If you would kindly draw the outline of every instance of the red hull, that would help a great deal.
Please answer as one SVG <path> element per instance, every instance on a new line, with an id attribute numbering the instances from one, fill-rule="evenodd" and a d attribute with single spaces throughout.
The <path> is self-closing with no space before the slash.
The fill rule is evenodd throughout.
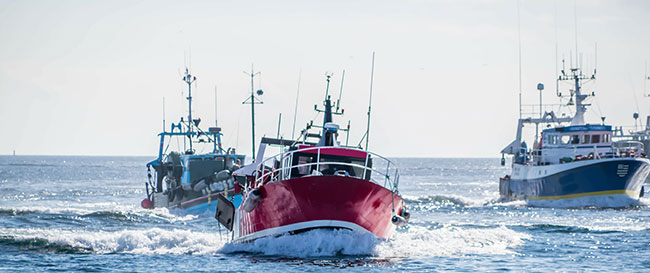
<path id="1" fill-rule="evenodd" d="M 263 197 L 254 209 L 248 213 L 240 206 L 236 222 L 235 235 L 237 241 L 249 241 L 262 237 L 279 235 L 285 233 L 317 228 L 343 228 L 374 233 L 378 238 L 388 238 L 396 228 L 391 221 L 392 216 L 399 213 L 404 206 L 400 196 L 381 186 L 371 182 L 352 177 L 340 176 L 309 176 L 270 183 L 260 187 Z"/>

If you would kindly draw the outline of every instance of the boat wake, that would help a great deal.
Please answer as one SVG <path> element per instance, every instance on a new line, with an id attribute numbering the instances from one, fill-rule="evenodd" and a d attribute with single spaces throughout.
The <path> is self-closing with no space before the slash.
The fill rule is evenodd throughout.
<path id="1" fill-rule="evenodd" d="M 638 199 L 634 199 L 624 194 L 617 194 L 615 195 L 593 196 L 589 196 L 577 198 L 556 200 L 529 200 L 525 201 L 526 205 L 535 207 L 556 208 L 626 208 L 644 206 L 648 205 L 650 200 Z"/>
<path id="2" fill-rule="evenodd" d="M 384 259 L 410 257 L 451 256 L 478 254 L 511 254 L 531 236 L 517 232 L 505 227 L 447 226 L 433 228 L 413 225 L 407 228 L 401 229 L 389 240 L 377 239 L 369 233 L 359 233 L 347 230 L 314 230 L 294 235 L 287 235 L 274 238 L 264 238 L 245 244 L 234 244 L 226 242 L 228 236 L 220 237 L 218 232 L 209 230 L 202 232 L 178 229 L 164 229 L 158 228 L 111 231 L 98 231 L 22 228 L 6 229 L 0 232 L 0 248 L 19 251 L 32 251 L 38 253 L 81 254 L 87 253 L 106 254 L 124 253 L 135 254 L 212 255 L 219 253 L 225 254 L 252 253 L 258 256 L 298 258 L 358 256 Z"/>
<path id="3" fill-rule="evenodd" d="M 516 248 L 523 245 L 524 241 L 530 239 L 530 235 L 514 231 L 504 226 L 496 227 L 477 227 L 447 226 L 436 229 L 429 229 L 425 227 L 417 226 L 410 226 L 408 232 L 398 232 L 396 236 L 391 240 L 379 245 L 377 249 L 378 255 L 382 257 L 447 256 L 457 256 L 479 254 L 504 255 L 516 253 Z"/>
<path id="4" fill-rule="evenodd" d="M 474 199 L 462 196 L 456 195 L 433 195 L 411 196 L 404 195 L 403 197 L 407 204 L 411 209 L 416 209 L 423 207 L 428 207 L 432 206 L 435 207 L 446 207 L 450 206 L 467 207 L 474 207 L 487 206 L 496 203 L 497 199 L 495 198 L 490 198 Z"/>
<path id="5" fill-rule="evenodd" d="M 315 230 L 295 235 L 288 235 L 275 238 L 263 238 L 247 244 L 226 244 L 220 252 L 233 253 L 244 252 L 275 256 L 306 258 L 317 257 L 344 256 L 348 255 L 359 256 L 371 256 L 379 258 L 395 258 L 441 256 L 450 256 L 474 254 L 513 254 L 515 248 L 531 237 L 524 233 L 519 233 L 505 227 L 465 227 L 453 226 L 431 229 L 424 227 L 411 226 L 406 230 L 400 230 L 389 240 L 377 239 L 370 234 L 361 234 L 346 230 Z"/>
<path id="6" fill-rule="evenodd" d="M 273 238 L 262 238 L 249 243 L 241 244 L 228 243 L 220 251 L 224 253 L 236 253 L 241 252 L 254 253 L 272 256 L 294 257 L 301 258 L 315 257 L 354 256 L 369 256 L 376 255 L 375 248 L 380 241 L 369 233 L 362 233 L 346 230 L 329 230 L 317 229 L 293 235 L 285 235 Z"/>

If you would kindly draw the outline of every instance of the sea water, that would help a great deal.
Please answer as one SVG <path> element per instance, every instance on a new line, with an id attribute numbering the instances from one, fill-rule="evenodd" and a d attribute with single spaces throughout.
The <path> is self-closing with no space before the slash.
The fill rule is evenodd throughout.
<path id="1" fill-rule="evenodd" d="M 0 156 L 0 271 L 15 272 L 48 272 L 52 271 L 99 272 L 111 271 L 122 272 L 245 272 L 321 272 L 339 270 L 362 272 L 431 271 L 604 271 L 650 271 L 650 209 L 644 205 L 620 209 L 578 208 L 533 208 L 521 202 L 498 203 L 498 178 L 508 173 L 510 168 L 499 166 L 499 159 L 395 158 L 401 169 L 400 190 L 411 212 L 411 221 L 407 226 L 399 228 L 390 240 L 379 240 L 368 234 L 360 234 L 344 230 L 315 230 L 292 236 L 260 239 L 248 244 L 236 245 L 229 243 L 229 235 L 210 214 L 195 216 L 165 209 L 145 210 L 138 205 L 145 195 L 146 157 Z"/>

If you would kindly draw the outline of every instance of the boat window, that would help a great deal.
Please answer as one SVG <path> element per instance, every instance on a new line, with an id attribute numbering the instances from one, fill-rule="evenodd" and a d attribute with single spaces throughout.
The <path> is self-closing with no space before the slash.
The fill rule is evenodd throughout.
<path id="1" fill-rule="evenodd" d="M 567 143 L 568 145 L 571 139 L 571 136 L 569 135 L 562 135 L 560 141 L 561 139 L 561 144 L 566 145 Z"/>
<path id="2" fill-rule="evenodd" d="M 582 138 L 582 142 L 580 143 L 585 144 L 589 144 L 590 142 L 590 135 L 583 135 Z"/>
<path id="3" fill-rule="evenodd" d="M 543 135 L 542 141 L 544 144 L 548 144 L 548 136 L 547 135 Z"/>
<path id="4" fill-rule="evenodd" d="M 610 143 L 611 134 L 610 136 L 610 134 L 606 134 L 604 135 L 603 136 L 603 143 Z"/>
<path id="5" fill-rule="evenodd" d="M 594 143 L 599 143 L 600 141 L 600 135 L 592 135 L 591 142 Z"/>
<path id="6" fill-rule="evenodd" d="M 300 175 L 305 175 L 309 174 L 311 165 L 310 166 L 306 164 L 311 163 L 311 159 L 313 159 L 309 156 L 299 156 L 298 159 L 298 165 L 305 165 L 303 166 L 299 166 L 297 167 L 299 176 Z"/>
<path id="7" fill-rule="evenodd" d="M 556 145 L 558 144 L 558 137 L 557 135 L 553 135 L 551 138 L 551 144 Z"/>
<path id="8" fill-rule="evenodd" d="M 571 144 L 578 144 L 580 143 L 580 139 L 578 135 L 572 135 L 571 138 Z"/>

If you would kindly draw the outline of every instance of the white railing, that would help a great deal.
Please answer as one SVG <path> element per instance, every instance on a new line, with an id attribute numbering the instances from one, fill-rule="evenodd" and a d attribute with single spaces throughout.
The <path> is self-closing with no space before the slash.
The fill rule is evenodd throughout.
<path id="1" fill-rule="evenodd" d="M 258 165 L 254 174 L 255 180 L 254 185 L 258 185 L 290 179 L 294 170 L 306 169 L 310 171 L 303 176 L 325 175 L 320 171 L 325 171 L 324 166 L 339 166 L 350 167 L 351 170 L 363 172 L 352 175 L 346 171 L 340 169 L 328 175 L 351 176 L 372 182 L 397 193 L 400 173 L 398 167 L 395 163 L 384 157 L 374 153 L 355 149 L 328 146 L 326 147 L 313 147 L 285 152 L 266 158 Z M 362 152 L 366 154 L 365 158 L 356 158 L 364 161 L 364 164 L 334 161 L 321 161 L 321 154 L 326 157 L 331 156 L 337 156 L 321 152 L 329 149 L 348 149 L 353 151 Z M 307 153 L 311 156 L 314 156 L 313 152 L 315 150 L 316 162 L 311 162 L 293 165 L 293 156 L 297 153 Z"/>

